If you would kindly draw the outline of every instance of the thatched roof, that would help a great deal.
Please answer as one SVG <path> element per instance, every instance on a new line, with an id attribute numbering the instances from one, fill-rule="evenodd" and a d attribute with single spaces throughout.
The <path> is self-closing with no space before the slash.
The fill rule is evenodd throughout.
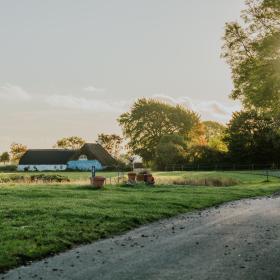
<path id="1" fill-rule="evenodd" d="M 73 160 L 78 160 L 81 155 L 86 155 L 89 160 L 97 160 L 104 166 L 113 166 L 117 164 L 117 161 L 99 144 L 93 144 L 87 143 L 79 150 L 52 149 L 32 149 L 27 151 L 22 157 L 19 162 L 19 165 L 57 165 L 61 164 L 62 165 L 67 164 L 68 161 Z"/>
<path id="2" fill-rule="evenodd" d="M 103 147 L 99 144 L 86 143 L 80 150 L 78 150 L 74 157 L 76 158 L 74 159 L 78 159 L 80 155 L 84 155 L 83 154 L 87 156 L 89 160 L 97 160 L 104 166 L 113 166 L 117 164 L 117 162 Z"/>
<path id="3" fill-rule="evenodd" d="M 69 160 L 69 159 L 75 155 L 76 151 L 72 150 L 56 149 L 31 149 L 33 150 L 28 150 L 22 157 L 19 162 L 20 165 L 60 165 L 58 164 L 65 165 Z"/>

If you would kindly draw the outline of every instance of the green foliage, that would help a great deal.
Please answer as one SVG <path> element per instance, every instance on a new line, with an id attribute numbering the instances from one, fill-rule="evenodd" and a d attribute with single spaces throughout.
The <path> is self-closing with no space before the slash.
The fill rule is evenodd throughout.
<path id="1" fill-rule="evenodd" d="M 218 122 L 212 121 L 206 121 L 202 122 L 205 132 L 205 136 L 208 143 L 212 138 L 217 137 L 223 137 L 226 129 L 226 127 L 222 124 Z"/>
<path id="2" fill-rule="evenodd" d="M 247 8 L 242 14 L 243 26 L 235 22 L 226 24 L 224 39 L 223 56 L 231 66 L 234 89 L 231 96 L 235 99 L 240 99 L 247 109 L 257 108 L 259 110 L 266 111 L 279 112 L 280 98 L 280 4 L 280 0 L 246 0 Z"/>
<path id="3" fill-rule="evenodd" d="M 199 123 L 199 118 L 197 114 L 180 106 L 174 106 L 166 104 L 156 100 L 143 98 L 136 101 L 130 111 L 121 115 L 118 120 L 123 130 L 123 134 L 127 138 L 129 147 L 133 153 L 142 157 L 144 161 L 148 162 L 154 160 L 156 155 L 156 150 L 162 136 L 176 134 L 186 137 L 191 131 L 193 127 Z"/>
<path id="4" fill-rule="evenodd" d="M 194 164 L 202 164 L 214 166 L 212 165 L 215 164 L 220 163 L 225 161 L 226 153 L 222 151 L 210 147 L 206 145 L 196 145 L 191 147 L 190 147 L 188 151 L 188 155 L 189 163 Z"/>
<path id="5" fill-rule="evenodd" d="M 3 165 L 5 166 L 0 166 L 0 172 L 13 172 L 17 170 L 17 166 L 15 165 Z"/>
<path id="6" fill-rule="evenodd" d="M 182 164 L 186 162 L 187 152 L 187 146 L 186 141 L 184 137 L 179 135 L 174 134 L 172 135 L 168 135 L 162 136 L 156 150 L 155 164 L 158 170 L 164 170 L 166 166 L 173 164 Z"/>
<path id="7" fill-rule="evenodd" d="M 204 121 L 203 123 L 205 130 L 205 137 L 207 142 L 207 146 L 212 149 L 221 152 L 227 152 L 227 146 L 224 140 L 226 128 L 226 126 L 214 121 Z"/>
<path id="8" fill-rule="evenodd" d="M 115 159 L 119 159 L 120 156 L 121 146 L 123 139 L 119 136 L 115 134 L 105 134 L 103 133 L 98 135 L 98 140 L 97 142 L 111 154 Z"/>
<path id="9" fill-rule="evenodd" d="M 85 143 L 85 139 L 84 141 L 81 137 L 75 136 L 70 136 L 72 137 L 67 137 L 57 140 L 57 142 L 55 146 L 53 147 L 57 148 L 73 150 L 77 150 L 81 148 Z"/>
<path id="10" fill-rule="evenodd" d="M 3 162 L 5 164 L 10 161 L 10 156 L 8 152 L 3 152 L 0 156 L 0 162 Z"/>
<path id="11" fill-rule="evenodd" d="M 57 174 L 40 174 L 36 175 L 31 175 L 30 178 L 31 182 L 37 182 L 39 181 L 47 183 L 57 183 L 66 182 L 70 182 L 70 179 L 66 176 L 61 175 Z"/>
<path id="12" fill-rule="evenodd" d="M 227 135 L 225 139 L 228 144 L 230 158 L 235 162 L 252 163 L 279 163 L 280 143 L 280 119 L 274 118 L 269 114 L 259 113 L 255 111 L 241 111 L 243 112 L 234 113 L 233 117 L 229 124 L 227 131 Z"/>
<path id="13" fill-rule="evenodd" d="M 15 175 L 5 176 L 1 176 L 0 179 L 0 183 L 13 183 L 17 182 L 15 183 L 23 182 L 25 179 L 25 177 L 21 175 L 13 174 Z"/>
<path id="14" fill-rule="evenodd" d="M 26 182 L 37 183 L 61 183 L 70 182 L 70 179 L 66 176 L 65 176 L 58 174 L 47 174 L 41 173 L 43 174 L 35 174 L 28 176 L 29 175 L 13 174 L 9 174 L 2 176 L 0 176 L 0 183 L 22 183 Z"/>

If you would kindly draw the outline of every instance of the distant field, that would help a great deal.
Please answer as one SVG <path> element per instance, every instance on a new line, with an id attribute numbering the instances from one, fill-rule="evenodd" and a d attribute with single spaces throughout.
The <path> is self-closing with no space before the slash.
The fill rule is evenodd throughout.
<path id="1" fill-rule="evenodd" d="M 79 179 L 87 180 L 89 173 L 65 173 L 75 182 L 68 184 L 53 184 L 49 185 L 43 184 L 32 185 L 22 184 L 0 184 L 0 271 L 46 256 L 66 250 L 78 244 L 86 243 L 113 235 L 118 234 L 143 224 L 189 211 L 205 208 L 225 202 L 244 198 L 267 195 L 280 191 L 280 180 L 276 178 L 264 183 L 264 177 L 233 172 L 158 172 L 154 174 L 161 185 L 151 187 L 140 185 L 134 187 L 118 186 L 107 186 L 102 190 L 95 190 L 86 184 L 78 184 Z M 171 185 L 173 180 L 195 178 L 206 179 L 216 177 L 236 179 L 239 183 L 230 187 L 208 187 L 178 186 Z M 117 175 L 110 172 L 101 174 L 108 177 Z"/>

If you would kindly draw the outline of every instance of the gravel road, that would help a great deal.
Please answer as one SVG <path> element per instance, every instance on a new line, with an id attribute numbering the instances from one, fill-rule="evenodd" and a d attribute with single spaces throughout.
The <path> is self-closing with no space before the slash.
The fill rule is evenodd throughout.
<path id="1" fill-rule="evenodd" d="M 77 280 L 97 280 L 170 279 L 174 280 L 181 279 L 212 279 L 265 280 L 280 279 L 280 197 L 244 200 L 227 204 L 199 212 L 181 215 L 177 217 L 157 222 L 144 226 L 120 236 L 96 242 L 90 245 L 86 245 L 30 265 L 12 270 L 6 274 L 0 274 L 0 279 L 19 279 L 23 280 L 38 279 L 54 280 L 58 279 Z"/>

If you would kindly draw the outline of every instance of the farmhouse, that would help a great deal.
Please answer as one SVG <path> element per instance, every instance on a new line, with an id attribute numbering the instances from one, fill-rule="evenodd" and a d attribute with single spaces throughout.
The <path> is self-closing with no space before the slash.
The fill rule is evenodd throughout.
<path id="1" fill-rule="evenodd" d="M 84 145 L 81 149 L 77 150 L 51 149 L 32 149 L 27 151 L 22 157 L 19 162 L 18 171 L 56 171 L 69 169 L 74 170 L 90 171 L 94 166 L 98 170 L 99 170 L 116 165 L 116 160 L 99 144 L 91 144 L 89 143 Z"/>

